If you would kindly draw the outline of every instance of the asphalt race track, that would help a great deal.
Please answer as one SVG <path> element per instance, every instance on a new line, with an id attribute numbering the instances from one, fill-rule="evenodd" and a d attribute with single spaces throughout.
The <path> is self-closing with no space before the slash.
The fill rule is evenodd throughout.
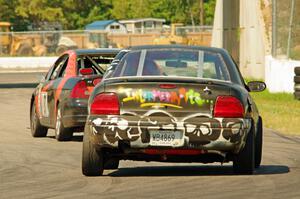
<path id="1" fill-rule="evenodd" d="M 300 137 L 286 137 L 266 129 L 264 136 L 264 150 L 262 167 L 256 171 L 254 175 L 237 176 L 233 174 L 231 164 L 219 164 L 207 165 L 195 163 L 191 164 L 179 164 L 169 163 L 122 161 L 118 170 L 105 171 L 103 177 L 86 177 L 81 174 L 81 158 L 82 134 L 78 134 L 71 142 L 57 142 L 54 138 L 54 131 L 50 130 L 46 138 L 32 138 L 29 127 L 29 105 L 32 88 L 0 88 L 0 198 L 80 198 L 198 198 L 273 198 L 300 199 Z M 1 81 L 5 83 L 5 76 L 1 76 Z"/>

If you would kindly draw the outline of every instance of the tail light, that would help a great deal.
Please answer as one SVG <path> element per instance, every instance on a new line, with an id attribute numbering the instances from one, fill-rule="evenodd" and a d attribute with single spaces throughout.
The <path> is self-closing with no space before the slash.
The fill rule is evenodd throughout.
<path id="1" fill-rule="evenodd" d="M 71 92 L 70 97 L 71 98 L 89 98 L 89 93 L 90 93 L 88 89 L 85 81 L 79 81 L 74 87 Z"/>
<path id="2" fill-rule="evenodd" d="M 106 115 L 118 115 L 120 114 L 119 101 L 117 95 L 114 93 L 99 93 L 93 100 L 90 110 L 91 114 Z"/>
<path id="3" fill-rule="evenodd" d="M 214 112 L 214 117 L 234 118 L 240 118 L 244 117 L 244 108 L 240 101 L 236 98 L 232 96 L 218 96 L 215 103 Z"/>

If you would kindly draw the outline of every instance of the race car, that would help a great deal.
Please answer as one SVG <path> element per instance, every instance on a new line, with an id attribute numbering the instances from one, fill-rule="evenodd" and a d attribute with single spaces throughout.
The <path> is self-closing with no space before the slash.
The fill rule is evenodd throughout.
<path id="1" fill-rule="evenodd" d="M 67 51 L 60 56 L 49 70 L 47 74 L 41 81 L 32 94 L 30 105 L 30 120 L 31 132 L 33 137 L 46 137 L 49 128 L 55 129 L 55 136 L 58 141 L 66 141 L 72 139 L 73 132 L 82 131 L 87 117 L 87 107 L 88 99 L 95 85 L 101 81 L 107 67 L 119 51 L 118 49 L 80 49 Z"/>
<path id="2" fill-rule="evenodd" d="M 206 163 L 219 162 L 223 163 L 233 161 L 233 169 L 236 174 L 251 174 L 261 165 L 263 132 L 262 120 L 255 103 L 248 92 L 265 90 L 266 86 L 264 82 L 256 81 L 245 83 L 237 66 L 232 58 L 226 50 L 218 48 L 174 45 L 161 46 L 144 46 L 134 47 L 121 52 L 122 54 L 107 71 L 104 80 L 96 86 L 89 99 L 87 122 L 85 126 L 83 142 L 82 163 L 82 173 L 87 176 L 95 176 L 102 175 L 104 169 L 117 169 L 120 160 L 160 161 L 165 162 L 199 162 Z"/>

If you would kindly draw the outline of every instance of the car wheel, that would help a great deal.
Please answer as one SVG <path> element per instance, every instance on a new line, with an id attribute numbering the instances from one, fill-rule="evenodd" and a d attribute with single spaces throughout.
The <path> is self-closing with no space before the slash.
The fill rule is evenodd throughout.
<path id="1" fill-rule="evenodd" d="M 73 134 L 72 129 L 66 128 L 63 126 L 62 119 L 61 107 L 59 105 L 56 116 L 56 120 L 55 133 L 55 138 L 59 141 L 68 141 L 72 139 Z"/>
<path id="2" fill-rule="evenodd" d="M 117 159 L 110 159 L 106 161 L 105 161 L 104 165 L 104 169 L 110 170 L 114 170 L 118 169 L 119 164 L 119 160 Z"/>
<path id="3" fill-rule="evenodd" d="M 34 101 L 31 108 L 30 121 L 31 133 L 33 137 L 45 137 L 47 134 L 48 129 L 40 124 L 40 122 L 36 112 L 35 103 Z"/>
<path id="4" fill-rule="evenodd" d="M 82 161 L 82 171 L 83 175 L 88 176 L 100 176 L 103 174 L 104 166 L 104 159 L 102 151 L 96 150 L 96 149 L 92 142 L 91 144 L 90 137 L 90 132 L 87 125 L 86 125 L 84 133 L 83 142 Z"/>
<path id="5" fill-rule="evenodd" d="M 255 168 L 259 168 L 261 163 L 262 155 L 263 138 L 263 126 L 262 119 L 263 118 L 259 117 L 257 125 L 257 130 L 255 138 Z"/>
<path id="6" fill-rule="evenodd" d="M 255 145 L 254 140 L 255 140 L 253 123 L 250 131 L 249 131 L 245 145 L 235 157 L 233 163 L 233 168 L 235 173 L 238 174 L 253 174 L 255 165 Z"/>

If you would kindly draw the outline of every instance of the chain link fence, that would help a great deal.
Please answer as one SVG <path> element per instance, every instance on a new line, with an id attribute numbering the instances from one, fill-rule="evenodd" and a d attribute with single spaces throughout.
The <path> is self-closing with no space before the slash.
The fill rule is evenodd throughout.
<path id="1" fill-rule="evenodd" d="M 103 31 L 44 31 L 22 32 L 0 32 L 0 56 L 56 56 L 69 49 L 88 48 L 103 48 L 112 47 L 121 48 L 139 45 L 164 44 L 169 44 L 173 43 L 193 45 L 202 45 L 209 46 L 211 41 L 211 33 L 212 27 L 204 26 L 206 27 L 199 27 L 195 26 L 193 27 L 187 26 L 189 27 L 177 27 L 175 31 L 171 31 L 171 28 L 159 30 L 154 30 L 146 29 L 142 31 L 137 31 L 137 33 L 111 33 Z"/>
<path id="2" fill-rule="evenodd" d="M 0 56 L 50 56 L 57 55 L 68 49 L 87 48 L 91 48 L 108 47 L 107 38 L 107 33 L 103 32 L 74 31 L 34 31 L 32 32 L 0 32 Z"/>
<path id="3" fill-rule="evenodd" d="M 272 56 L 279 58 L 286 58 L 300 60 L 300 0 L 272 0 Z"/>

